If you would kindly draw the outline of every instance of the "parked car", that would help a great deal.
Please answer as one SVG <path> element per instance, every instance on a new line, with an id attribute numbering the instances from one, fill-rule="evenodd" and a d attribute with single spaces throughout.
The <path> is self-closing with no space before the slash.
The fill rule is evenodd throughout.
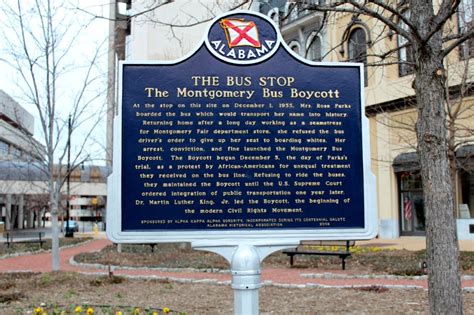
<path id="1" fill-rule="evenodd" d="M 78 232 L 79 230 L 79 225 L 76 221 L 72 220 L 69 220 L 69 229 L 73 231 L 74 232 Z M 66 231 L 67 225 L 67 221 L 64 221 L 63 226 L 63 231 Z"/>

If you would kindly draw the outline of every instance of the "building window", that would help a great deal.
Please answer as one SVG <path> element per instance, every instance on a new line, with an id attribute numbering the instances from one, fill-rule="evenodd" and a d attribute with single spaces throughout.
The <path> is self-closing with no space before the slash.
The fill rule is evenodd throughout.
<path id="1" fill-rule="evenodd" d="M 11 148 L 11 155 L 16 158 L 21 158 L 22 156 L 22 151 L 19 149 L 13 146 Z"/>
<path id="2" fill-rule="evenodd" d="M 315 34 L 308 38 L 307 47 L 307 59 L 314 61 L 321 61 L 322 59 L 322 52 L 321 41 L 320 37 Z"/>
<path id="3" fill-rule="evenodd" d="M 399 173 L 400 195 L 400 215 L 401 235 L 425 235 L 425 216 L 424 201 L 422 187 L 421 176 L 419 172 L 404 172 Z"/>
<path id="4" fill-rule="evenodd" d="M 298 18 L 298 8 L 297 3 L 292 2 L 288 2 L 286 5 L 285 15 L 288 23 L 294 21 Z"/>
<path id="5" fill-rule="evenodd" d="M 297 41 L 293 41 L 291 42 L 290 42 L 289 46 L 292 51 L 299 55 L 300 55 L 300 50 L 301 52 L 300 45 Z"/>
<path id="6" fill-rule="evenodd" d="M 462 0 L 459 6 L 459 12 L 458 16 L 459 22 L 459 30 L 461 34 L 469 30 L 474 24 L 474 0 Z M 459 46 L 460 56 L 461 59 L 466 59 L 470 58 L 474 56 L 474 38 L 472 37 Z"/>
<path id="7" fill-rule="evenodd" d="M 474 173 L 472 172 L 462 170 L 460 171 L 461 189 L 461 202 L 459 206 L 459 218 L 463 219 L 467 219 L 474 218 Z"/>
<path id="8" fill-rule="evenodd" d="M 278 8 L 273 8 L 268 12 L 268 16 L 274 21 L 276 25 L 279 25 L 280 21 L 279 10 Z"/>
<path id="9" fill-rule="evenodd" d="M 9 147 L 8 143 L 4 142 L 5 141 L 0 140 L 0 156 L 6 156 L 8 155 Z"/>
<path id="10" fill-rule="evenodd" d="M 367 77 L 367 44 L 365 31 L 361 28 L 358 27 L 351 31 L 350 35 L 348 39 L 348 57 L 350 62 L 359 62 L 364 64 L 364 78 L 365 82 L 364 83 L 366 87 L 368 82 Z"/>
<path id="11" fill-rule="evenodd" d="M 414 62 L 413 53 L 412 45 L 408 45 L 408 40 L 401 35 L 397 35 L 397 42 L 399 49 L 398 51 L 399 55 L 399 75 L 404 76 L 413 73 L 413 60 Z M 404 30 L 408 31 L 408 26 L 402 21 L 400 21 L 399 24 Z M 407 18 L 409 18 L 409 11 L 406 11 L 402 14 Z"/>

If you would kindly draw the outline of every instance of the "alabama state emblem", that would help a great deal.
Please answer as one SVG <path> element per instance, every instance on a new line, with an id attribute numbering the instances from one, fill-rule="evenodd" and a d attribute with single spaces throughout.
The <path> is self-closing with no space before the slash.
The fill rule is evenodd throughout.
<path id="1" fill-rule="evenodd" d="M 272 55 L 277 50 L 279 43 L 278 33 L 275 26 L 266 16 L 259 14 L 247 13 L 230 13 L 229 15 L 214 21 L 209 30 L 206 42 L 208 49 L 217 57 L 228 62 L 242 64 L 247 64 L 256 63 L 266 59 Z"/>

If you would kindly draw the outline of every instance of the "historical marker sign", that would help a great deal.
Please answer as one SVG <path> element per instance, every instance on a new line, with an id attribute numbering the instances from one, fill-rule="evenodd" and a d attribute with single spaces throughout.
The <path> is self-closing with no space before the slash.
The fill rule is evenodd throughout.
<path id="1" fill-rule="evenodd" d="M 311 63 L 295 55 L 282 42 L 280 34 L 270 20 L 261 15 L 247 12 L 236 12 L 220 17 L 211 24 L 203 44 L 189 56 L 174 62 L 123 62 L 121 66 L 119 114 L 115 122 L 113 174 L 109 181 L 108 236 L 118 242 L 156 242 L 208 240 L 218 242 L 241 239 L 263 241 L 317 239 L 359 239 L 374 237 L 376 230 L 374 182 L 370 172 L 368 123 L 363 110 L 362 65 L 347 63 Z"/>

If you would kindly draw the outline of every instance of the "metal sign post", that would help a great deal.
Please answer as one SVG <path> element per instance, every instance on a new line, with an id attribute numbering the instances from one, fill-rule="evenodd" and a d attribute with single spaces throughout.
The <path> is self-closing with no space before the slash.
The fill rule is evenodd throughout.
<path id="1" fill-rule="evenodd" d="M 236 11 L 219 16 L 210 24 L 202 44 L 188 56 L 176 61 L 128 61 L 121 63 L 119 86 L 119 113 L 114 122 L 114 145 L 113 172 L 108 181 L 108 199 L 107 236 L 116 243 L 192 242 L 193 248 L 218 253 L 231 263 L 236 314 L 256 314 L 258 309 L 258 289 L 260 285 L 260 262 L 273 251 L 297 246 L 301 240 L 349 240 L 374 238 L 377 232 L 374 178 L 370 170 L 370 159 L 368 121 L 364 114 L 363 85 L 363 65 L 351 63 L 315 63 L 302 59 L 284 44 L 277 28 L 267 16 L 247 11 Z"/>
<path id="2" fill-rule="evenodd" d="M 297 246 L 298 242 L 292 244 L 282 245 L 255 245 L 244 243 L 233 246 L 217 246 L 194 243 L 192 245 L 194 249 L 208 251 L 216 253 L 227 259 L 231 267 L 232 281 L 231 286 L 234 291 L 234 314 L 239 315 L 255 315 L 259 314 L 259 290 L 261 286 L 261 262 L 269 255 L 277 251 Z"/>

